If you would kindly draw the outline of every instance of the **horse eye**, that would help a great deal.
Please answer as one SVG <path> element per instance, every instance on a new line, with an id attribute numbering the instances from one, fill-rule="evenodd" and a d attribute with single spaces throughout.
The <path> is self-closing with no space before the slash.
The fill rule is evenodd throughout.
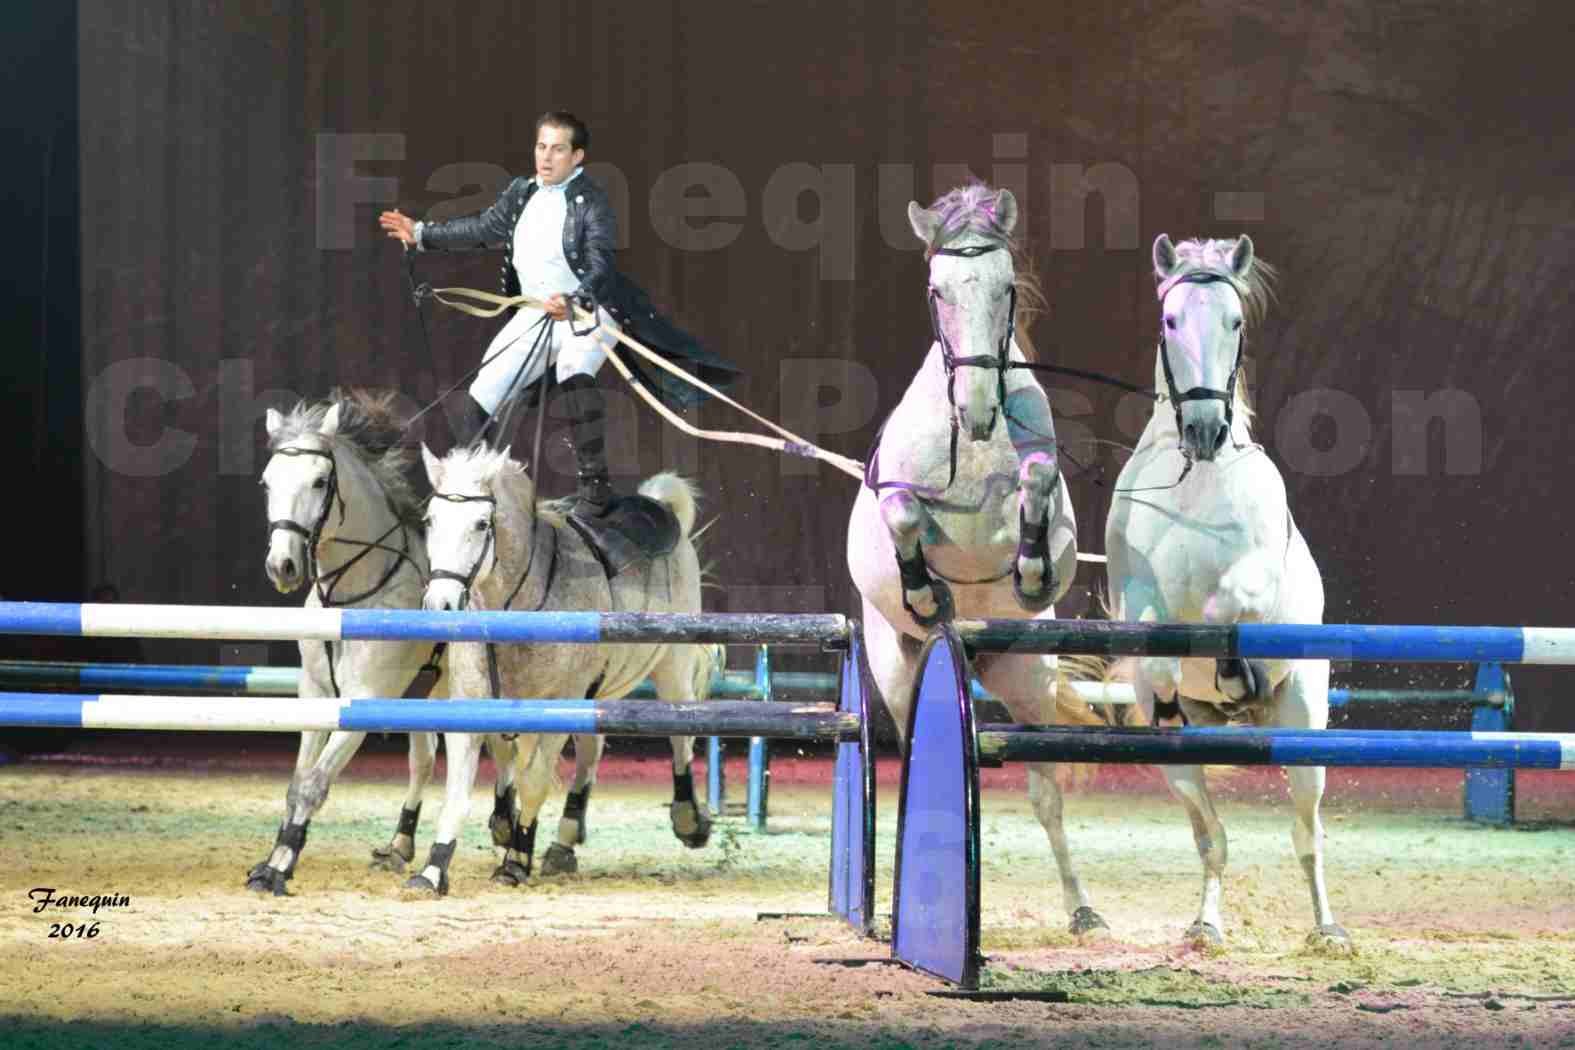
<path id="1" fill-rule="evenodd" d="M 1167 316 L 1165 319 L 1165 324 L 1166 328 L 1173 331 L 1176 330 L 1177 326 L 1176 320 L 1174 316 Z"/>
<path id="2" fill-rule="evenodd" d="M 1232 331 L 1239 331 L 1243 326 L 1243 320 L 1240 318 L 1235 318 L 1232 324 Z"/>
<path id="3" fill-rule="evenodd" d="M 481 520 L 476 522 L 474 527 L 475 531 L 484 533 L 490 529 L 491 523 L 485 520 Z"/>
<path id="4" fill-rule="evenodd" d="M 326 478 L 320 477 L 314 481 L 313 486 L 314 489 L 322 489 L 326 488 Z"/>

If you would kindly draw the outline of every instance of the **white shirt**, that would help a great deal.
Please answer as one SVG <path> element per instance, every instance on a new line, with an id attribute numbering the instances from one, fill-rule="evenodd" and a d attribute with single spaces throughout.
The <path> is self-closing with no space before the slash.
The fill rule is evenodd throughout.
<path id="1" fill-rule="evenodd" d="M 568 178 L 556 185 L 545 185 L 537 178 L 537 189 L 523 210 L 514 231 L 511 259 L 518 275 L 522 292 L 535 298 L 545 299 L 552 295 L 571 293 L 579 287 L 580 281 L 565 257 L 563 250 L 563 230 L 569 202 L 568 188 L 583 170 L 578 167 Z"/>

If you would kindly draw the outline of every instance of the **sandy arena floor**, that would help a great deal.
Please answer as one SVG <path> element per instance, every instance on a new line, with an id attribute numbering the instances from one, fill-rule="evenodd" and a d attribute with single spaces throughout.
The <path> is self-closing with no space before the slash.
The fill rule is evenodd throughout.
<path id="1" fill-rule="evenodd" d="M 288 899 L 258 898 L 243 890 L 244 872 L 265 854 L 278 822 L 290 753 L 280 746 L 234 755 L 140 762 L 107 747 L 99 757 L 29 761 L 0 771 L 0 1046 L 21 1047 L 374 1047 L 921 1047 L 1044 1044 L 1192 1047 L 1575 1045 L 1575 833 L 1575 785 L 1550 775 L 1522 777 L 1522 830 L 1475 829 L 1458 819 L 1458 773 L 1334 773 L 1326 809 L 1332 901 L 1361 948 L 1355 959 L 1324 959 L 1302 951 L 1310 909 L 1289 841 L 1289 808 L 1278 771 L 1246 773 L 1221 792 L 1232 852 L 1226 898 L 1229 948 L 1209 957 L 1178 943 L 1194 912 L 1200 871 L 1187 824 L 1152 770 L 1107 770 L 1069 801 L 1069 831 L 1082 874 L 1115 938 L 1081 947 L 1066 934 L 1052 859 L 1020 789 L 1021 770 L 991 771 L 983 799 L 984 940 L 989 987 L 1063 992 L 1068 1001 L 961 1002 L 931 996 L 941 984 L 882 962 L 888 949 L 824 919 L 757 921 L 757 911 L 815 911 L 825 907 L 830 763 L 779 759 L 774 770 L 771 831 L 759 836 L 725 820 L 705 850 L 685 851 L 667 831 L 665 761 L 614 756 L 603 769 L 578 876 L 516 890 L 487 882 L 494 860 L 480 817 L 491 807 L 484 782 L 452 869 L 453 893 L 442 901 L 405 899 L 396 876 L 366 870 L 368 847 L 387 840 L 402 789 L 402 759 L 387 752 L 358 759 L 317 820 Z M 86 914 L 34 915 L 28 891 L 46 885 L 60 893 L 129 895 L 130 907 L 100 911 L 96 938 L 50 939 L 50 923 Z M 895 771 L 882 768 L 880 911 L 889 911 Z M 436 786 L 427 792 L 421 854 L 441 797 Z"/>

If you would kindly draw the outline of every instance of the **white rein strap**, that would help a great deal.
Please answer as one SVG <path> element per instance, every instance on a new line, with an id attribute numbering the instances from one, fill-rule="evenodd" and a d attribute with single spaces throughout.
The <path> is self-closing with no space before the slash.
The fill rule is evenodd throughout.
<path id="1" fill-rule="evenodd" d="M 861 462 L 823 449 L 756 413 L 647 348 L 621 331 L 616 331 L 616 339 L 635 353 L 741 412 L 780 435 L 780 439 L 734 431 L 714 431 L 697 428 L 680 417 L 648 390 L 616 354 L 608 355 L 614 366 L 640 397 L 674 426 L 691 436 L 724 442 L 752 445 L 791 455 L 818 459 L 862 481 L 865 467 Z M 506 297 L 466 288 L 433 289 L 433 297 L 446 305 L 478 317 L 491 318 L 514 306 L 542 309 L 545 304 L 529 296 Z M 461 296 L 493 304 L 490 309 L 444 298 L 445 294 Z M 595 323 L 595 316 L 575 304 L 574 313 L 582 320 Z"/>
<path id="2" fill-rule="evenodd" d="M 775 438 L 735 431 L 703 430 L 685 421 L 643 386 L 617 354 L 609 354 L 609 360 L 640 397 L 670 423 L 683 432 L 697 438 L 754 446 L 801 457 L 819 459 L 863 483 L 866 475 L 865 465 L 860 461 L 822 449 L 740 404 L 708 384 L 673 364 L 621 331 L 616 331 L 617 340 L 640 356 L 732 407 L 781 436 Z M 451 287 L 431 290 L 432 297 L 447 306 L 479 318 L 492 318 L 513 307 L 522 306 L 533 309 L 543 309 L 546 303 L 525 295 L 506 297 L 474 289 Z M 1078 553 L 1077 560 L 1089 563 L 1105 563 L 1105 555 Z M 595 322 L 594 315 L 573 303 L 574 313 L 583 320 Z M 484 307 L 445 297 L 457 296 L 492 305 Z"/>

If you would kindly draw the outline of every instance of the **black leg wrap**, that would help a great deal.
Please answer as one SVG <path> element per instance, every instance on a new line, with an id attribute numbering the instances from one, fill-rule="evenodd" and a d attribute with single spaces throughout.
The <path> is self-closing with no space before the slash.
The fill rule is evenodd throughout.
<path id="1" fill-rule="evenodd" d="M 682 773 L 674 773 L 673 780 L 674 787 L 673 802 L 694 802 L 694 791 L 692 770 L 687 770 Z"/>
<path id="2" fill-rule="evenodd" d="M 276 845 L 289 847 L 294 853 L 298 857 L 305 844 L 310 821 L 299 824 L 286 824 L 281 826 L 276 839 Z M 292 870 L 294 865 L 292 860 Z"/>
<path id="3" fill-rule="evenodd" d="M 292 877 L 307 837 L 309 821 L 298 824 L 282 824 L 276 836 L 275 849 L 281 846 L 291 849 L 291 856 L 286 869 L 280 870 L 272 867 L 268 857 L 252 868 L 248 875 L 247 888 L 257 892 L 267 892 L 277 896 L 287 896 L 286 884 Z"/>
<path id="4" fill-rule="evenodd" d="M 529 879 L 533 866 L 533 856 L 537 824 L 534 820 L 528 827 L 521 828 L 516 822 L 507 843 L 507 850 L 504 861 L 492 872 L 491 881 L 498 884 L 514 886 L 522 885 Z"/>
<path id="5" fill-rule="evenodd" d="M 674 774 L 674 799 L 670 806 L 670 815 L 675 835 L 688 848 L 700 848 L 707 844 L 712 830 L 712 823 L 707 807 L 702 807 L 695 803 L 692 770 Z M 687 823 L 692 816 L 695 825 L 690 829 Z M 685 829 L 680 831 L 681 818 Z"/>
<path id="6" fill-rule="evenodd" d="M 430 848 L 428 860 L 423 868 L 436 866 L 439 870 L 439 883 L 435 886 L 419 872 L 404 883 L 406 889 L 434 892 L 438 895 L 446 895 L 449 888 L 448 868 L 456 848 L 456 841 L 446 843 L 434 843 Z"/>
<path id="7" fill-rule="evenodd" d="M 530 825 L 523 827 L 516 824 L 508 847 L 525 855 L 528 860 L 533 854 L 538 822 L 533 820 Z"/>
<path id="8" fill-rule="evenodd" d="M 897 560 L 901 582 L 905 591 L 918 591 L 930 585 L 931 579 L 921 547 L 911 558 L 904 558 L 898 553 Z"/>
<path id="9" fill-rule="evenodd" d="M 593 784 L 588 784 L 578 792 L 568 792 L 563 811 L 563 819 L 574 820 L 577 826 L 576 837 L 576 845 L 586 842 L 587 828 L 586 812 Z"/>
<path id="10" fill-rule="evenodd" d="M 1038 523 L 1030 524 L 1023 516 L 1023 511 L 1019 507 L 1019 523 L 1020 535 L 1018 552 L 1013 564 L 1014 594 L 1021 608 L 1033 612 L 1040 611 L 1050 605 L 1056 590 L 1056 583 L 1054 569 L 1049 556 L 1048 543 L 1049 529 L 1048 510 Z M 1029 595 L 1024 592 L 1019 560 L 1040 560 L 1042 571 L 1040 589 L 1037 594 Z"/>
<path id="11" fill-rule="evenodd" d="M 417 829 L 421 806 L 420 802 L 413 808 L 401 808 L 400 816 L 393 841 L 387 846 L 373 848 L 371 868 L 397 872 L 403 871 L 406 864 L 414 859 L 414 837 Z M 397 847 L 397 839 L 401 836 L 408 836 L 412 841 L 411 851 L 407 855 Z"/>
<path id="12" fill-rule="evenodd" d="M 955 611 L 950 589 L 944 582 L 931 576 L 924 559 L 922 547 L 918 547 L 913 558 L 905 559 L 898 555 L 897 559 L 902 589 L 902 602 L 905 609 L 919 626 L 926 628 L 952 619 Z M 929 587 L 937 607 L 935 612 L 927 616 L 920 613 L 910 604 L 907 596 L 909 591 L 918 591 Z"/>

